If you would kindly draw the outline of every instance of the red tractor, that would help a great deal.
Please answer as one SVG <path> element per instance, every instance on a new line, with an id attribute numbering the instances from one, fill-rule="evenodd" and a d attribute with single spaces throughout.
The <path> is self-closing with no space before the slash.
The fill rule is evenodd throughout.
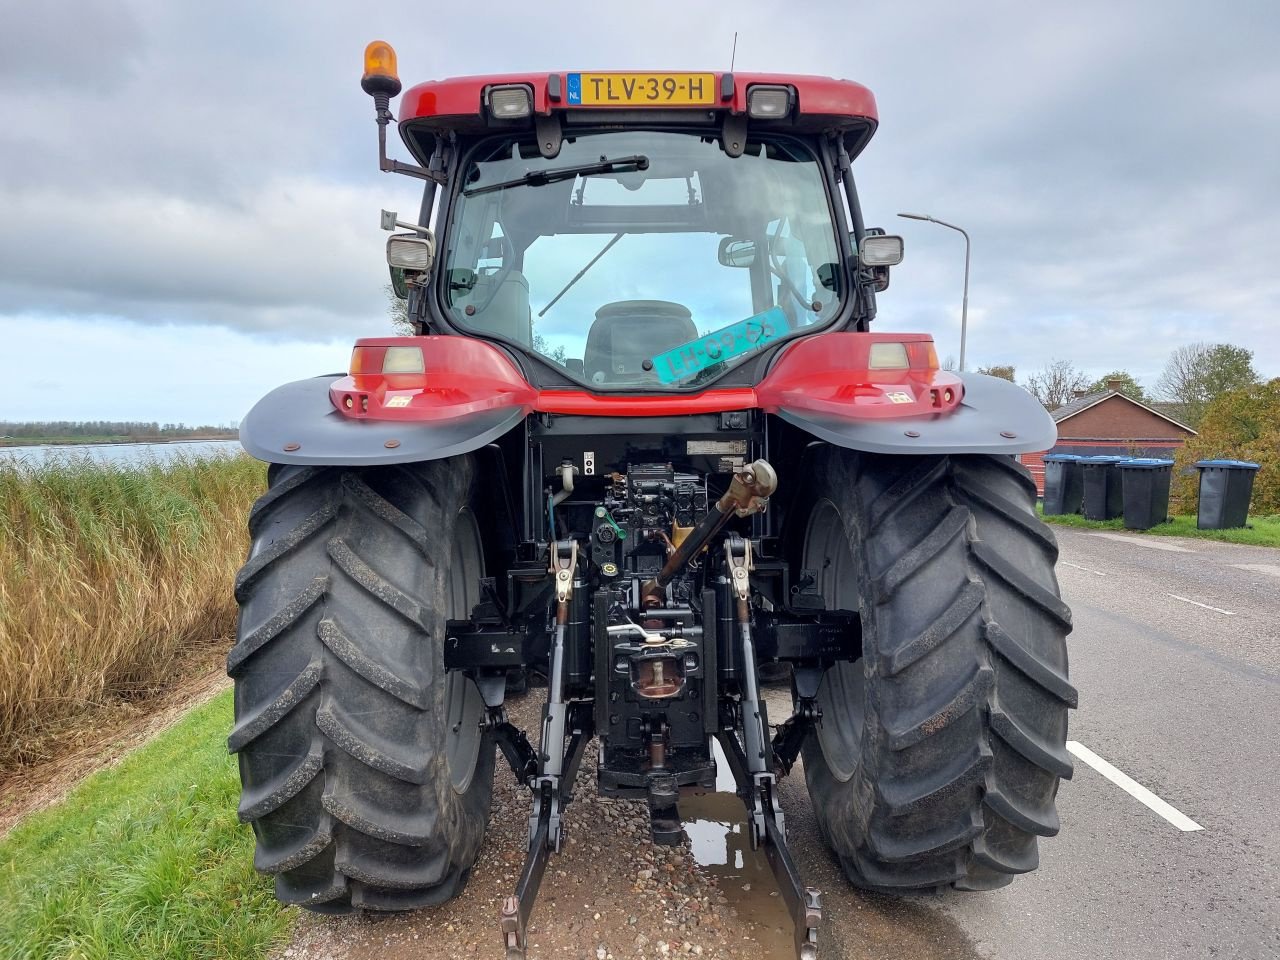
<path id="1" fill-rule="evenodd" d="M 425 187 L 416 223 L 383 212 L 388 261 L 414 335 L 357 340 L 348 373 L 282 385 L 254 406 L 240 433 L 247 451 L 270 464 L 269 489 L 251 512 L 252 550 L 235 588 L 242 613 L 228 668 L 236 683 L 233 734 L 243 786 L 239 815 L 257 834 L 256 866 L 274 875 L 279 899 L 318 911 L 403 910 L 441 902 L 462 892 L 486 829 L 497 752 L 532 793 L 527 865 L 499 923 L 508 957 L 523 956 L 526 925 L 549 855 L 560 847 L 571 789 L 588 741 L 597 737 L 600 793 L 647 801 L 655 843 L 679 843 L 681 794 L 715 788 L 717 738 L 746 808 L 753 845 L 764 847 L 795 921 L 798 955 L 813 957 L 821 915 L 817 891 L 805 888 L 789 853 L 774 784 L 801 757 L 819 827 L 854 885 L 879 890 L 996 888 L 1038 865 L 1037 840 L 1059 831 L 1054 796 L 1073 766 L 1065 748 L 1068 709 L 1076 704 L 1064 643 L 1072 621 L 1055 582 L 1056 541 L 1035 515 L 1036 487 L 1012 455 L 1052 447 L 1055 425 L 1032 397 L 1003 379 L 941 371 L 930 335 L 868 332 L 903 242 L 863 223 L 852 167 L 878 125 L 873 95 L 858 83 L 814 77 L 723 73 L 551 73 L 462 78 L 418 84 L 402 98 L 398 127 L 413 164 L 386 157 L 390 99 L 401 91 L 390 46 L 370 44 L 362 87 L 374 97 L 382 168 L 420 179 Z M 531 673 L 546 676 L 547 695 L 536 749 L 503 711 L 508 682 Z M 761 667 L 789 672 L 793 711 L 772 729 L 760 691 Z"/>

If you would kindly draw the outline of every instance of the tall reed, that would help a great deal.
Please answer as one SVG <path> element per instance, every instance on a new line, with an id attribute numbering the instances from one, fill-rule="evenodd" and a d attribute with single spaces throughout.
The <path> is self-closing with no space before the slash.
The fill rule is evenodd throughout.
<path id="1" fill-rule="evenodd" d="M 250 506 L 265 484 L 264 466 L 243 455 L 114 466 L 83 458 L 63 458 L 35 468 L 0 460 L 0 767 L 31 758 L 43 731 L 111 698 L 139 696 L 163 687 L 198 643 L 229 635 L 234 625 L 233 577 L 247 550 L 245 519 Z"/>

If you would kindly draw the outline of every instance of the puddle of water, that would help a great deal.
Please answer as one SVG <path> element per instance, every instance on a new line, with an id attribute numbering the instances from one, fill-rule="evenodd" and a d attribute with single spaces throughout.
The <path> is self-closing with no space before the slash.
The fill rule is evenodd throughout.
<path id="1" fill-rule="evenodd" d="M 793 960 L 795 951 L 793 924 L 762 849 L 752 850 L 744 805 L 734 792 L 735 785 L 719 744 L 713 741 L 718 770 L 716 792 L 681 798 L 679 808 L 685 831 L 690 840 L 691 854 L 707 875 L 715 878 L 729 905 L 737 911 L 741 931 L 759 944 L 762 957 L 771 960 Z"/>

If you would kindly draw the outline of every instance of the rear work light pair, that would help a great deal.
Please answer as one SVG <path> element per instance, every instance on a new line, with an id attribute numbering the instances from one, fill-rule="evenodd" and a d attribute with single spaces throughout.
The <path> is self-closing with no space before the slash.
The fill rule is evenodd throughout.
<path id="1" fill-rule="evenodd" d="M 747 100 L 747 113 L 750 118 L 763 120 L 784 118 L 791 114 L 794 103 L 794 91 L 789 86 L 770 86 L 756 85 L 749 88 Z M 503 120 L 524 119 L 533 113 L 532 90 L 525 84 L 514 85 L 489 87 L 486 93 L 486 102 L 492 118 Z"/>

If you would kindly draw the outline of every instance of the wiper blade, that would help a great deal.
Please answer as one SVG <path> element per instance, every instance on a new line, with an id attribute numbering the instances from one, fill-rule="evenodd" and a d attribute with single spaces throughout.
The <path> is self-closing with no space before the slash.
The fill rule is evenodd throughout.
<path id="1" fill-rule="evenodd" d="M 462 194 L 466 198 L 521 185 L 539 186 L 587 175 L 616 172 L 624 170 L 646 170 L 649 166 L 649 157 L 642 155 L 632 155 L 614 159 L 544 170 L 533 170 L 517 178 L 464 190 Z"/>

